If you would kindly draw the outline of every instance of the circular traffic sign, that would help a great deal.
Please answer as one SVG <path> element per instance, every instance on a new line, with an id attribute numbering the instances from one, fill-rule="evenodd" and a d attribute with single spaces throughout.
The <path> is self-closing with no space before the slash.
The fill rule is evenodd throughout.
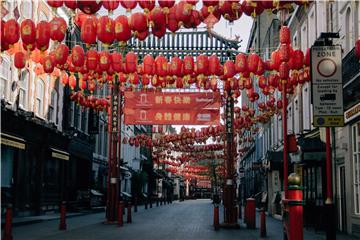
<path id="1" fill-rule="evenodd" d="M 325 58 L 320 61 L 319 62 L 317 66 L 317 70 L 320 75 L 327 78 L 333 76 L 336 72 L 337 68 L 336 64 L 333 60 L 328 58 Z"/>

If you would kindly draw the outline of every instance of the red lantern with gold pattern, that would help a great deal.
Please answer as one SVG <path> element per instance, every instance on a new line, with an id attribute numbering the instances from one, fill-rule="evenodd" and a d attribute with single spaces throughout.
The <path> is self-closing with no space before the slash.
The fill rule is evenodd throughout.
<path id="1" fill-rule="evenodd" d="M 108 51 L 103 51 L 99 53 L 99 66 L 101 71 L 106 71 L 108 70 L 111 63 L 110 54 Z"/>
<path id="2" fill-rule="evenodd" d="M 31 19 L 26 19 L 24 20 L 23 20 L 20 27 L 20 31 L 21 39 L 24 45 L 26 50 L 31 49 L 35 46 L 36 38 L 36 27 L 34 23 Z M 2 39 L 4 39 L 3 37 Z"/>
<path id="3" fill-rule="evenodd" d="M 52 59 L 50 55 L 46 56 L 43 60 L 43 68 L 45 73 L 52 73 L 54 69 L 54 64 Z"/>
<path id="4" fill-rule="evenodd" d="M 177 5 L 174 5 L 174 6 L 170 8 L 167 18 L 167 29 L 174 33 L 180 28 L 180 25 L 176 18 L 176 11 Z"/>
<path id="5" fill-rule="evenodd" d="M 67 26 L 66 22 L 63 18 L 59 17 L 54 17 L 50 22 L 50 38 L 54 41 L 60 42 L 64 39 L 66 32 Z"/>
<path id="6" fill-rule="evenodd" d="M 167 72 L 167 67 L 168 63 L 166 58 L 162 55 L 160 55 L 155 58 L 155 73 L 159 76 L 163 77 L 167 75 L 168 71 Z"/>
<path id="7" fill-rule="evenodd" d="M 235 68 L 236 72 L 241 73 L 246 72 L 247 70 L 247 56 L 245 55 L 246 54 L 240 53 L 236 56 L 235 61 Z"/>
<path id="8" fill-rule="evenodd" d="M 121 15 L 117 17 L 114 22 L 115 24 L 115 37 L 120 43 L 124 43 L 128 41 L 131 37 L 131 31 L 127 17 L 123 15 Z"/>
<path id="9" fill-rule="evenodd" d="M 166 33 L 166 26 L 164 25 L 158 25 L 154 27 L 152 27 L 152 31 L 153 35 L 159 38 L 162 38 Z"/>
<path id="10" fill-rule="evenodd" d="M 49 43 L 50 39 L 50 26 L 48 22 L 44 21 L 41 21 L 37 24 L 36 29 L 36 45 L 39 50 L 44 51 L 48 48 Z"/>
<path id="11" fill-rule="evenodd" d="M 6 21 L 4 25 L 4 39 L 1 40 L 4 41 L 8 43 L 10 45 L 12 45 L 18 42 L 20 38 L 20 33 L 19 29 L 20 29 L 19 25 L 15 19 L 11 19 L 7 21 Z"/>
<path id="12" fill-rule="evenodd" d="M 193 74 L 194 70 L 194 60 L 192 56 L 185 56 L 183 61 L 184 63 L 183 67 L 183 71 L 184 75 L 186 75 Z"/>
<path id="13" fill-rule="evenodd" d="M 128 73 L 133 73 L 137 71 L 137 66 L 138 60 L 137 55 L 133 52 L 128 52 L 125 57 L 125 72 Z"/>
<path id="14" fill-rule="evenodd" d="M 170 8 L 174 6 L 175 2 L 175 0 L 158 0 L 158 3 L 161 8 Z"/>
<path id="15" fill-rule="evenodd" d="M 88 69 L 88 70 L 92 70 L 92 71 L 96 70 L 96 68 L 98 64 L 99 60 L 99 56 L 96 50 L 88 50 L 86 54 L 86 65 Z"/>
<path id="16" fill-rule="evenodd" d="M 202 55 L 197 56 L 196 61 L 196 73 L 198 74 L 202 74 L 207 75 L 208 70 L 209 66 L 208 57 L 206 55 L 200 54 Z"/>
<path id="17" fill-rule="evenodd" d="M 143 8 L 145 13 L 149 13 L 155 6 L 155 0 L 139 0 L 138 3 L 139 4 L 141 8 Z"/>
<path id="18" fill-rule="evenodd" d="M 81 36 L 80 34 L 81 39 L 87 46 L 88 47 L 92 44 L 96 43 L 96 39 L 97 35 L 96 36 L 97 27 L 96 23 L 93 18 L 86 18 L 84 22 L 82 23 L 81 28 Z"/>
<path id="19" fill-rule="evenodd" d="M 299 70 L 303 67 L 304 63 L 304 55 L 302 51 L 300 50 L 295 50 L 293 53 L 294 65 L 294 69 Z"/>
<path id="20" fill-rule="evenodd" d="M 78 6 L 77 1 L 78 0 L 64 0 L 64 2 L 65 6 L 69 8 L 73 11 L 75 11 Z"/>
<path id="21" fill-rule="evenodd" d="M 176 10 L 175 15 L 176 13 L 176 19 L 179 23 L 181 25 L 188 20 L 191 16 L 192 6 L 184 1 L 180 1 L 176 6 Z"/>
<path id="22" fill-rule="evenodd" d="M 150 14 L 149 20 L 150 20 L 152 26 L 166 25 L 166 16 L 161 7 L 156 6 L 158 7 L 153 8 Z"/>
<path id="23" fill-rule="evenodd" d="M 130 11 L 136 7 L 137 3 L 137 1 L 135 0 L 120 0 L 120 4 L 128 11 Z"/>
<path id="24" fill-rule="evenodd" d="M 289 69 L 290 71 L 288 64 L 286 62 L 282 62 L 279 67 L 279 75 L 281 80 L 287 80 L 289 77 Z"/>
<path id="25" fill-rule="evenodd" d="M 148 30 L 147 22 L 148 22 L 147 16 L 143 13 L 139 12 L 136 12 L 131 15 L 129 24 L 131 29 L 134 31 L 139 33 Z"/>
<path id="26" fill-rule="evenodd" d="M 72 55 L 71 53 L 72 59 L 72 64 L 76 67 L 80 67 L 84 65 L 85 58 L 85 54 L 83 48 L 81 46 L 77 45 L 72 49 Z"/>
<path id="27" fill-rule="evenodd" d="M 183 63 L 181 59 L 179 57 L 175 56 L 176 57 L 172 57 L 170 65 L 170 74 L 172 75 L 179 76 L 180 78 L 181 74 L 182 68 Z"/>
<path id="28" fill-rule="evenodd" d="M 69 55 L 69 48 L 64 44 L 59 44 L 55 50 L 55 64 L 57 65 L 61 65 L 65 64 L 67 59 Z"/>
<path id="29" fill-rule="evenodd" d="M 143 68 L 144 74 L 151 75 L 153 75 L 155 71 L 154 64 L 154 58 L 150 55 L 146 55 L 143 60 Z"/>
<path id="30" fill-rule="evenodd" d="M 119 0 L 103 0 L 102 3 L 104 8 L 108 10 L 109 13 L 113 13 L 111 12 L 116 9 L 117 7 L 118 9 L 119 4 Z"/>
<path id="31" fill-rule="evenodd" d="M 101 42 L 105 44 L 105 46 L 112 44 L 115 38 L 114 31 L 114 21 L 110 18 L 106 16 L 101 16 L 103 17 L 100 17 L 97 23 L 97 37 Z"/>
<path id="32" fill-rule="evenodd" d="M 122 70 L 122 54 L 117 52 L 113 52 L 111 55 L 112 69 L 116 72 L 121 72 Z"/>
<path id="33" fill-rule="evenodd" d="M 224 64 L 224 76 L 226 79 L 231 78 L 236 74 L 235 69 L 235 65 L 233 61 L 229 60 L 227 60 Z"/>
<path id="34" fill-rule="evenodd" d="M 47 4 L 51 7 L 54 8 L 58 8 L 62 6 L 63 4 L 63 0 L 47 0 Z"/>
<path id="35" fill-rule="evenodd" d="M 281 44 L 279 50 L 280 61 L 283 62 L 288 62 L 290 58 L 290 44 Z"/>
<path id="36" fill-rule="evenodd" d="M 260 58 L 259 57 L 258 66 L 255 74 L 259 76 L 263 75 L 265 71 L 265 65 L 262 59 Z"/>
<path id="37" fill-rule="evenodd" d="M 24 53 L 22 52 L 16 52 L 14 56 L 14 64 L 17 69 L 21 69 L 25 67 L 26 63 L 26 57 Z"/>
<path id="38" fill-rule="evenodd" d="M 247 62 L 247 68 L 249 72 L 256 73 L 258 66 L 259 60 L 259 56 L 256 54 L 255 53 L 251 53 L 248 57 Z"/>
<path id="39" fill-rule="evenodd" d="M 213 55 L 209 57 L 209 74 L 212 75 L 218 75 L 219 73 L 220 65 L 220 61 L 218 57 L 216 56 L 218 55 L 213 54 Z"/>
<path id="40" fill-rule="evenodd" d="M 275 51 L 271 53 L 270 66 L 271 69 L 274 70 L 278 70 L 281 63 L 281 60 L 279 51 Z"/>
<path id="41" fill-rule="evenodd" d="M 143 41 L 144 40 L 148 37 L 149 33 L 149 29 L 147 29 L 143 32 L 139 32 L 136 34 L 136 38 L 140 41 Z"/>

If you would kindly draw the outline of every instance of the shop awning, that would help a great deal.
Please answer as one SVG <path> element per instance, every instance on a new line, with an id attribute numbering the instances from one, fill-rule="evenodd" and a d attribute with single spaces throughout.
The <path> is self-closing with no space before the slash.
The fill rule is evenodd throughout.
<path id="1" fill-rule="evenodd" d="M 65 160 L 69 160 L 69 153 L 68 153 L 64 151 L 59 150 L 54 148 L 50 148 L 52 152 L 51 155 L 53 157 L 59 159 Z"/>
<path id="2" fill-rule="evenodd" d="M 25 150 L 25 140 L 22 138 L 21 138 L 11 135 L 3 133 L 1 133 L 1 144 L 12 147 L 20 149 Z"/>

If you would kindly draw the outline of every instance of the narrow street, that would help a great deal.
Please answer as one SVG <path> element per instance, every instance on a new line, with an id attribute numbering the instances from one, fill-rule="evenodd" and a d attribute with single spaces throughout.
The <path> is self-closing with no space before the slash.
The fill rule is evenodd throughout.
<path id="1" fill-rule="evenodd" d="M 133 223 L 129 224 L 125 223 L 123 227 L 118 227 L 115 225 L 106 225 L 102 223 L 105 219 L 103 213 L 92 214 L 83 216 L 67 218 L 67 230 L 63 231 L 58 230 L 59 220 L 46 221 L 34 224 L 14 227 L 13 231 L 15 240 L 26 239 L 26 240 L 37 239 L 128 239 L 175 239 L 259 239 L 258 218 L 257 219 L 257 229 L 253 230 L 246 229 L 241 218 L 239 221 L 241 228 L 236 230 L 222 229 L 218 231 L 214 231 L 212 224 L 213 218 L 212 212 L 213 206 L 210 200 L 206 199 L 200 199 L 198 200 L 189 200 L 182 202 L 175 201 L 173 204 L 156 207 L 155 204 L 152 209 L 145 210 L 143 206 L 139 206 L 138 212 L 133 213 Z M 266 222 L 267 226 L 267 239 L 282 239 L 282 228 L 281 221 L 268 217 Z M 323 235 L 305 231 L 305 235 L 304 239 L 326 239 Z M 339 236 L 338 239 L 351 239 Z M 126 221 L 126 214 L 123 219 Z"/>

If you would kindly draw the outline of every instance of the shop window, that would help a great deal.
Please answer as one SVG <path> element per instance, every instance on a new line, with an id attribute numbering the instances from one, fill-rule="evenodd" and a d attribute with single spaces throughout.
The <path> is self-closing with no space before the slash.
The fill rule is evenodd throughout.
<path id="1" fill-rule="evenodd" d="M 355 124 L 357 125 L 352 126 L 352 147 L 353 155 L 352 153 L 353 171 L 353 185 L 354 205 L 354 212 L 356 215 L 360 215 L 360 123 Z"/>
<path id="2" fill-rule="evenodd" d="M 36 107 L 35 112 L 39 117 L 43 117 L 44 107 L 44 82 L 40 79 L 38 79 L 36 85 Z"/>

